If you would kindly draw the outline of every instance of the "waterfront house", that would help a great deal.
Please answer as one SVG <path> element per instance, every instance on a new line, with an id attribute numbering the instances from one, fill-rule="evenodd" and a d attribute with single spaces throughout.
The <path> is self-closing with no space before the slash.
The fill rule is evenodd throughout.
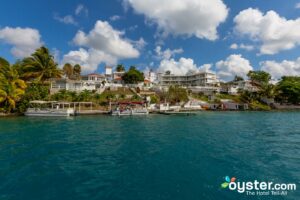
<path id="1" fill-rule="evenodd" d="M 225 84 L 224 83 L 221 87 L 221 92 L 230 94 L 231 95 L 237 95 L 239 91 L 243 91 L 256 92 L 259 90 L 257 86 L 252 81 L 248 80 L 244 80 L 242 81 L 232 82 Z"/>
<path id="2" fill-rule="evenodd" d="M 54 79 L 51 81 L 50 92 L 52 94 L 57 92 L 60 90 L 65 90 L 77 92 L 80 92 L 84 90 L 93 91 L 100 93 L 104 90 L 104 86 L 106 81 L 106 77 L 105 76 L 100 74 L 93 73 L 81 77 L 81 80 L 73 80 L 66 78 L 58 79 Z"/>

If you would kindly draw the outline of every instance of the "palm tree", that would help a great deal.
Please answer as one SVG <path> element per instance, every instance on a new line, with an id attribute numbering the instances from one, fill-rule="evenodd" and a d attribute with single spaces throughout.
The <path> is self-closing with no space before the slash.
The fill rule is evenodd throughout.
<path id="1" fill-rule="evenodd" d="M 73 72 L 76 78 L 76 79 L 80 79 L 81 70 L 81 66 L 78 64 L 76 64 L 73 69 Z"/>
<path id="2" fill-rule="evenodd" d="M 118 72 L 122 72 L 125 71 L 125 68 L 123 64 L 118 64 L 116 68 L 117 73 Z"/>
<path id="3" fill-rule="evenodd" d="M 24 95 L 26 87 L 27 87 L 25 82 L 19 78 L 18 72 L 14 66 L 10 66 L 10 65 L 7 61 L 2 58 L 0 58 L 0 108 L 9 113 L 12 110 L 16 108 L 16 104 L 21 98 Z"/>
<path id="4" fill-rule="evenodd" d="M 66 77 L 70 79 L 72 77 L 73 73 L 73 67 L 70 63 L 66 63 L 63 67 L 63 72 Z"/>
<path id="5" fill-rule="evenodd" d="M 58 64 L 54 61 L 54 57 L 50 54 L 49 50 L 45 47 L 42 47 L 38 49 L 31 55 L 31 57 L 24 58 L 22 65 L 24 72 L 23 78 L 24 76 L 25 80 L 35 80 L 39 82 L 41 81 L 43 83 L 48 80 L 52 78 L 61 78 L 62 74 L 62 70 L 58 69 Z"/>

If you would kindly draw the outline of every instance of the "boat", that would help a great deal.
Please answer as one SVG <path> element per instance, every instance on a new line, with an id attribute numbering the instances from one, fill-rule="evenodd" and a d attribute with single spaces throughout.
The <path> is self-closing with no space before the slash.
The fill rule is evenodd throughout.
<path id="1" fill-rule="evenodd" d="M 116 116 L 124 116 L 147 115 L 149 114 L 149 112 L 147 108 L 143 107 L 144 102 L 117 102 L 119 103 L 114 103 L 118 106 L 113 110 L 111 110 L 111 115 Z"/>
<path id="2" fill-rule="evenodd" d="M 132 115 L 148 115 L 149 113 L 148 109 L 147 108 L 143 108 L 137 109 L 139 108 L 135 109 L 132 109 Z"/>
<path id="3" fill-rule="evenodd" d="M 51 101 L 32 101 L 30 102 L 29 103 L 30 107 L 28 108 L 24 114 L 26 115 L 24 116 L 30 116 L 49 117 L 64 117 L 76 115 L 74 109 L 70 107 L 70 103 L 61 102 Z"/>
<path id="4" fill-rule="evenodd" d="M 132 111 L 129 109 L 122 110 L 118 109 L 114 110 L 111 112 L 111 115 L 116 116 L 128 116 L 132 115 Z"/>

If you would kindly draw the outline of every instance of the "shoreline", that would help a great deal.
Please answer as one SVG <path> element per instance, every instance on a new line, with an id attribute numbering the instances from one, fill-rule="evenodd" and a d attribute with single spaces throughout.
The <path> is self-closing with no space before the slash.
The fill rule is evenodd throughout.
<path id="1" fill-rule="evenodd" d="M 196 114 L 206 112 L 222 112 L 226 113 L 245 112 L 283 112 L 300 112 L 300 109 L 273 109 L 269 110 L 204 110 L 190 111 L 191 113 Z M 80 114 L 70 117 L 87 116 L 111 116 L 109 112 L 105 111 L 100 111 L 102 112 L 91 114 L 92 113 L 86 114 Z M 16 117 L 25 117 L 24 113 L 10 113 L 8 114 L 4 113 L 0 113 L 0 120 L 1 118 Z M 157 111 L 151 112 L 150 110 L 149 115 L 165 115 Z"/>

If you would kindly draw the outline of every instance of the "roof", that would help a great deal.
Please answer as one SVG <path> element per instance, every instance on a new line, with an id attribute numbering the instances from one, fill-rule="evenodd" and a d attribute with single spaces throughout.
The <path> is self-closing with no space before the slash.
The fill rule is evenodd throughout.
<path id="1" fill-rule="evenodd" d="M 122 78 L 121 77 L 117 77 L 113 80 L 122 80 Z"/>
<path id="2" fill-rule="evenodd" d="M 133 104 L 141 105 L 147 103 L 143 101 L 131 101 L 133 102 L 129 101 L 120 101 L 118 102 L 111 102 L 111 104 L 124 104 L 128 105 Z"/>
<path id="3" fill-rule="evenodd" d="M 146 79 L 145 78 L 144 83 L 151 83 L 151 81 Z"/>
<path id="4" fill-rule="evenodd" d="M 92 73 L 85 76 L 93 76 L 104 77 L 104 75 L 95 73 Z"/>
<path id="5" fill-rule="evenodd" d="M 31 101 L 28 103 L 41 104 L 46 104 L 51 103 L 55 103 L 58 101 L 45 101 L 37 100 L 33 100 L 35 101 Z"/>

